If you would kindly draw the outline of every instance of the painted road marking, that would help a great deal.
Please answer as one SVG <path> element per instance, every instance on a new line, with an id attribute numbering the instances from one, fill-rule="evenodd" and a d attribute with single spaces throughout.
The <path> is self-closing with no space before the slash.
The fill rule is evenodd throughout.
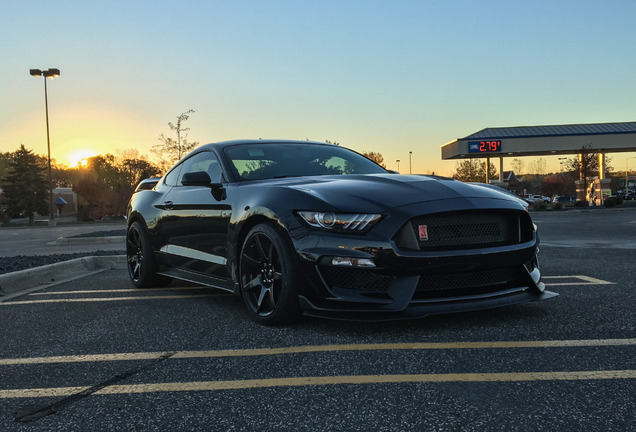
<path id="1" fill-rule="evenodd" d="M 581 275 L 573 275 L 569 276 L 542 276 L 542 281 L 548 286 L 567 286 L 574 285 L 578 286 L 589 285 L 606 285 L 615 284 L 614 282 L 610 282 L 587 276 Z M 566 282 L 548 282 L 545 280 L 556 280 L 570 280 Z"/>
<path id="2" fill-rule="evenodd" d="M 215 297 L 232 296 L 233 294 L 222 292 L 222 293 L 191 295 L 138 296 L 103 298 L 95 297 L 79 298 L 31 300 L 0 302 L 0 306 L 37 304 L 43 303 L 98 302 L 129 301 L 171 299 L 178 299 L 208 297 Z M 547 286 L 575 286 L 598 285 L 610 285 L 615 283 L 583 275 L 571 275 L 569 276 L 543 276 L 542 279 Z M 83 294 L 118 293 L 131 292 L 139 292 L 139 289 L 131 289 L 101 290 L 55 291 L 49 292 L 46 291 L 31 293 L 28 296 L 66 295 Z M 203 290 L 209 290 L 214 288 L 194 286 L 196 287 L 178 287 L 170 289 L 162 288 L 144 290 L 144 292 L 161 291 L 180 291 Z M 553 280 L 560 280 L 563 282 L 550 282 Z"/>
<path id="3" fill-rule="evenodd" d="M 138 288 L 132 288 L 130 289 L 95 290 L 87 290 L 65 291 L 52 291 L 36 292 L 28 294 L 30 296 L 61 295 L 84 294 L 114 293 L 138 292 L 142 291 Z M 202 286 L 195 286 L 191 287 L 160 288 L 144 288 L 142 292 L 164 291 L 179 291 L 202 290 L 215 290 L 214 288 Z"/>
<path id="4" fill-rule="evenodd" d="M 564 371 L 481 373 L 361 375 L 291 377 L 217 381 L 154 383 L 127 385 L 110 385 L 96 390 L 91 394 L 104 395 L 153 393 L 157 392 L 212 391 L 239 389 L 336 385 L 352 384 L 356 385 L 373 384 L 467 382 L 503 382 L 632 379 L 636 378 L 636 370 L 612 370 L 596 371 Z M 417 349 L 476 349 L 493 348 L 497 349 L 526 348 L 630 346 L 636 346 L 636 339 L 593 339 L 588 340 L 516 341 L 416 343 L 299 346 L 290 347 L 234 350 L 164 352 L 130 353 L 7 359 L 0 359 L 0 366 L 128 360 L 146 360 L 226 357 L 235 356 L 260 356 L 318 352 Z M 0 399 L 55 397 L 68 397 L 91 391 L 94 387 L 88 386 L 12 389 L 0 390 Z"/>
<path id="5" fill-rule="evenodd" d="M 93 394 L 104 395 L 188 391 L 210 391 L 261 388 L 315 386 L 353 384 L 357 385 L 370 384 L 415 383 L 468 382 L 501 382 L 546 381 L 598 380 L 621 379 L 636 379 L 636 370 L 613 370 L 606 371 L 533 372 L 509 373 L 426 374 L 390 375 L 363 375 L 298 377 L 284 378 L 244 380 L 161 383 L 126 385 L 112 385 L 98 390 Z M 0 399 L 51 397 L 66 397 L 90 390 L 91 387 L 61 387 L 57 388 L 45 388 L 0 390 Z"/>
<path id="6" fill-rule="evenodd" d="M 65 303 L 88 302 L 101 302 L 122 301 L 145 300 L 172 299 L 197 298 L 208 297 L 229 296 L 233 294 L 203 294 L 201 295 L 177 295 L 155 296 L 124 297 L 98 298 L 81 298 L 59 299 L 48 299 L 24 301 L 13 301 L 4 303 L 0 303 L 3 306 L 32 304 L 51 303 Z"/>
<path id="7" fill-rule="evenodd" d="M 501 349 L 524 348 L 562 348 L 583 347 L 636 346 L 636 338 L 621 339 L 563 340 L 529 341 L 454 342 L 425 343 L 350 344 L 338 345 L 316 345 L 267 348 L 220 350 L 186 351 L 176 351 L 169 359 L 236 357 L 281 355 L 290 354 L 325 352 L 370 351 L 393 350 L 440 350 L 463 349 Z M 0 359 L 0 366 L 35 364 L 69 363 L 109 361 L 153 360 L 166 356 L 167 352 L 147 352 L 143 353 L 128 353 L 94 354 L 71 356 L 55 356 L 28 358 Z"/>

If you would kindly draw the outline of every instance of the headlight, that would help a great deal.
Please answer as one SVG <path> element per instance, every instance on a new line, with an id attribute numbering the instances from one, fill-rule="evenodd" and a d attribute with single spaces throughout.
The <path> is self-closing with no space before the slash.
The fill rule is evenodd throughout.
<path id="1" fill-rule="evenodd" d="M 340 213 L 326 212 L 298 211 L 298 215 L 311 226 L 319 228 L 330 229 L 344 231 L 365 231 L 369 229 L 380 219 L 381 215 L 377 214 L 356 214 Z"/>

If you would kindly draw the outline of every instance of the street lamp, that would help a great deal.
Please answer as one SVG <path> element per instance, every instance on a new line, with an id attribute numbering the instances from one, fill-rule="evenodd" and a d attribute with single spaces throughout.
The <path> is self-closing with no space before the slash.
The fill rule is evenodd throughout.
<path id="1" fill-rule="evenodd" d="M 397 170 L 399 174 L 399 168 L 400 160 L 396 160 L 397 164 Z"/>
<path id="2" fill-rule="evenodd" d="M 627 199 L 627 195 L 629 191 L 628 186 L 628 160 L 631 159 L 635 159 L 636 157 L 627 157 L 626 159 L 626 163 L 625 186 L 625 196 Z"/>
<path id="3" fill-rule="evenodd" d="M 412 168 L 411 161 L 412 153 L 414 152 L 410 151 L 409 152 L 409 174 L 412 174 Z"/>
<path id="4" fill-rule="evenodd" d="M 60 70 L 56 68 L 49 68 L 48 70 L 30 69 L 30 75 L 35 77 L 42 76 L 44 77 L 45 103 L 46 120 L 47 140 L 48 162 L 48 173 L 49 195 L 49 209 L 50 213 L 48 226 L 52 227 L 56 226 L 56 219 L 54 213 L 52 185 L 51 153 L 50 146 L 49 120 L 48 113 L 48 106 L 47 85 L 46 78 L 50 78 L 52 79 L 60 75 Z"/>

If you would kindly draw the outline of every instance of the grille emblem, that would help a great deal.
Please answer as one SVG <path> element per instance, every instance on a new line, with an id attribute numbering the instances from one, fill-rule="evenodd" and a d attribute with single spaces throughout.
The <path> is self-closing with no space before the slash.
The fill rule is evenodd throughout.
<path id="1" fill-rule="evenodd" d="M 427 225 L 420 225 L 418 226 L 419 236 L 419 240 L 422 241 L 426 241 L 428 240 L 428 236 Z"/>

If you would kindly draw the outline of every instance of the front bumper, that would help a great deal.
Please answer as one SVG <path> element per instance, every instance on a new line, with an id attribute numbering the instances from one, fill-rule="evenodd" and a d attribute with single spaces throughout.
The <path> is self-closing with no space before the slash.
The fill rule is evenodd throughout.
<path id="1" fill-rule="evenodd" d="M 353 320 L 378 321 L 422 317 L 428 315 L 486 309 L 551 298 L 559 294 L 547 291 L 541 280 L 537 256 L 539 240 L 527 213 L 509 212 L 493 222 L 489 209 L 468 214 L 469 219 L 456 217 L 450 212 L 420 221 L 420 217 L 388 219 L 382 222 L 390 226 L 379 225 L 366 235 L 357 237 L 308 233 L 295 239 L 305 281 L 299 292 L 300 304 L 306 315 Z M 376 267 L 355 267 L 355 260 L 349 268 L 333 264 L 343 262 L 344 257 L 371 260 Z M 427 227 L 438 243 L 432 244 L 428 238 L 417 238 L 420 226 Z M 491 232 L 502 233 L 502 237 L 490 236 Z"/>
<path id="2" fill-rule="evenodd" d="M 546 300 L 558 296 L 558 294 L 550 291 L 536 292 L 521 287 L 515 290 L 511 290 L 480 298 L 472 297 L 447 299 L 443 301 L 410 304 L 405 308 L 401 310 L 376 309 L 375 311 L 367 307 L 362 310 L 351 309 L 344 307 L 335 307 L 322 304 L 314 304 L 305 297 L 300 296 L 300 303 L 306 316 L 354 321 L 376 322 L 420 318 L 430 315 L 473 311 L 508 306 L 525 302 Z"/>
<path id="3" fill-rule="evenodd" d="M 362 321 L 382 321 L 423 317 L 429 315 L 480 310 L 548 299 L 559 295 L 546 290 L 542 282 L 536 255 L 538 238 L 526 244 L 491 249 L 458 251 L 441 253 L 426 253 L 416 252 L 398 255 L 395 250 L 373 253 L 377 268 L 336 267 L 330 264 L 331 256 L 343 251 L 322 249 L 323 254 L 312 261 L 305 261 L 303 272 L 307 282 L 300 291 L 299 299 L 301 307 L 307 316 Z"/>

